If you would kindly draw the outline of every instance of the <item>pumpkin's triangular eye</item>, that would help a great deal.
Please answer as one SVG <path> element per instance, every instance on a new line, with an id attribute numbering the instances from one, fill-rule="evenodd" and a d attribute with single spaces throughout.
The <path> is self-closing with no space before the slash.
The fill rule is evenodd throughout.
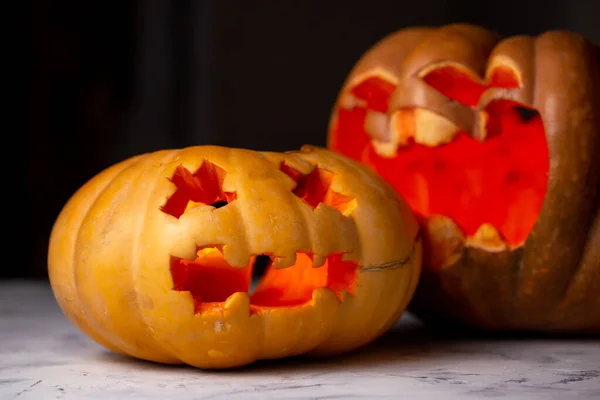
<path id="1" fill-rule="evenodd" d="M 223 189 L 223 182 L 227 172 L 222 168 L 207 160 L 205 160 L 197 171 L 192 174 L 189 170 L 182 166 L 177 167 L 171 179 L 173 183 L 177 188 L 175 192 L 170 196 L 161 208 L 162 211 L 178 218 L 189 208 L 199 204 L 212 206 L 216 208 L 221 208 L 236 198 L 236 192 L 225 192 Z"/>
<path id="2" fill-rule="evenodd" d="M 331 187 L 335 174 L 317 166 L 308 174 L 304 174 L 288 165 L 285 162 L 280 165 L 280 170 L 290 177 L 296 182 L 296 186 L 293 190 L 293 193 L 314 209 L 321 203 L 331 206 L 345 215 L 349 215 L 356 206 L 356 198 L 336 192 Z"/>

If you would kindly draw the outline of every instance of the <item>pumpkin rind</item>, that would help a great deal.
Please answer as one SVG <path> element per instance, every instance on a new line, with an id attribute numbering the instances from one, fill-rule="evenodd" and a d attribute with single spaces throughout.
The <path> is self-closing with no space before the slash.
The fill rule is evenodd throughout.
<path id="1" fill-rule="evenodd" d="M 210 146 L 199 146 L 178 150 L 165 150 L 134 157 L 119 163 L 98 174 L 79 189 L 67 203 L 56 220 L 50 239 L 48 262 L 50 281 L 58 303 L 69 319 L 90 337 L 113 351 L 148 360 L 165 363 L 184 363 L 203 368 L 228 368 L 245 365 L 256 360 L 303 354 L 330 355 L 349 351 L 372 341 L 390 327 L 405 309 L 416 288 L 420 272 L 421 248 L 416 220 L 402 199 L 377 175 L 360 164 L 327 150 L 308 146 L 297 152 L 274 153 Z M 190 291 L 174 290 L 174 281 L 169 268 L 171 256 L 193 261 L 198 247 L 221 245 L 224 259 L 232 267 L 245 267 L 254 254 L 273 254 L 276 269 L 293 265 L 298 251 L 313 251 L 315 264 L 322 264 L 328 255 L 341 252 L 360 266 L 355 293 L 341 291 L 339 299 L 333 290 L 325 287 L 314 290 L 310 301 L 296 306 L 250 308 L 251 297 L 245 292 L 234 293 L 214 309 L 197 312 Z M 224 207 L 199 206 L 190 208 L 177 218 L 161 210 L 165 200 L 177 190 L 170 178 L 179 165 L 191 171 L 198 169 L 205 159 L 227 171 L 223 184 L 224 191 L 236 193 L 236 198 Z M 280 170 L 282 162 L 305 174 L 318 167 L 335 173 L 331 189 L 356 199 L 355 207 L 345 216 L 333 206 L 321 203 L 314 208 L 292 193 L 296 183 Z M 394 267 L 378 271 L 368 267 L 390 264 Z"/>
<path id="2" fill-rule="evenodd" d="M 396 85 L 384 114 L 390 120 L 406 107 L 428 110 L 477 138 L 482 134 L 479 129 L 486 106 L 496 99 L 511 100 L 537 110 L 544 124 L 549 156 L 549 169 L 547 189 L 536 223 L 523 244 L 501 251 L 493 250 L 464 237 L 451 220 L 442 216 L 431 216 L 423 225 L 425 237 L 425 257 L 422 278 L 410 308 L 431 322 L 449 319 L 480 328 L 499 330 L 529 330 L 551 332 L 600 332 L 600 239 L 598 226 L 600 197 L 600 74 L 598 49 L 582 36 L 569 31 L 550 31 L 536 37 L 518 36 L 505 38 L 480 27 L 464 24 L 454 24 L 438 28 L 424 27 L 401 30 L 383 39 L 367 51 L 352 70 L 341 91 L 330 121 L 328 147 L 377 169 L 365 156 L 362 149 L 379 146 L 383 157 L 391 157 L 395 147 L 393 131 L 371 133 L 371 139 L 364 139 L 354 132 L 337 132 L 338 112 L 347 94 L 362 81 L 355 76 L 365 76 L 374 71 Z M 490 88 L 481 95 L 477 104 L 470 107 L 448 98 L 421 80 L 419 74 L 434 64 L 450 63 L 473 74 L 473 81 L 485 82 L 495 67 L 508 66 L 519 80 L 519 88 Z M 362 143 L 354 148 L 343 145 L 344 141 Z M 432 268 L 433 264 L 443 264 L 443 268 Z M 386 173 L 403 174 L 399 170 Z"/>

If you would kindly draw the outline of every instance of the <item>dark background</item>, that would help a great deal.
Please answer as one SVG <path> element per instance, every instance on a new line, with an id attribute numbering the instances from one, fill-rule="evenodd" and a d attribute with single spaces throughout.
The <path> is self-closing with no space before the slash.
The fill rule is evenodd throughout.
<path id="1" fill-rule="evenodd" d="M 294 149 L 305 143 L 325 145 L 325 133 L 331 108 L 347 72 L 369 46 L 390 32 L 411 25 L 437 25 L 454 22 L 472 22 L 506 34 L 537 34 L 550 29 L 572 29 L 600 43 L 600 2 L 595 0 L 569 1 L 443 1 L 439 0 L 397 1 L 222 0 L 124 1 L 31 1 L 21 23 L 25 53 L 19 92 L 25 95 L 25 118 L 18 121 L 26 159 L 16 176 L 19 187 L 4 196 L 9 205 L 5 219 L 11 240 L 4 244 L 11 257 L 0 265 L 0 278 L 47 278 L 46 265 L 47 243 L 51 225 L 69 196 L 82 184 L 104 168 L 131 155 L 160 149 L 200 144 L 216 144 L 272 151 Z"/>

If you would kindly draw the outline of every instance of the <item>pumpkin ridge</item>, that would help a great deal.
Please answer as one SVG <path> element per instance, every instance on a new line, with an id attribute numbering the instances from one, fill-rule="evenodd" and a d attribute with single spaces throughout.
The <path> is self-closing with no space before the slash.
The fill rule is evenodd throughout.
<path id="1" fill-rule="evenodd" d="M 56 282 L 57 279 L 55 269 L 49 270 L 49 277 L 50 283 L 55 285 L 64 284 L 71 287 L 73 298 L 66 299 L 55 293 L 57 300 L 67 317 L 94 340 L 112 350 L 118 353 L 125 354 L 122 350 L 118 348 L 93 329 L 85 318 L 81 318 L 79 314 L 84 312 L 78 293 L 76 279 L 76 263 L 72 262 L 68 269 L 68 282 Z M 72 225 L 78 226 L 78 233 L 73 237 L 72 244 L 69 251 L 71 254 L 70 259 L 74 260 L 76 256 L 76 250 L 79 234 L 84 221 L 89 213 L 89 204 L 93 204 L 97 198 L 108 188 L 113 179 L 103 182 L 96 191 L 97 197 L 88 201 L 88 206 L 75 222 L 65 221 L 64 224 Z M 112 174 L 113 178 L 141 157 L 139 156 L 124 160 L 120 163 L 107 168 L 99 174 L 106 174 L 104 175 Z M 66 204 L 66 208 L 70 207 L 73 212 L 77 209 L 77 201 L 81 197 L 83 192 L 90 190 L 94 187 L 92 182 L 88 182 L 72 195 Z M 64 240 L 65 233 L 58 231 L 58 229 L 65 229 L 65 227 L 57 224 L 51 233 L 49 244 L 52 248 L 52 242 Z M 54 259 L 53 253 L 49 251 L 49 263 L 53 263 Z M 63 302 L 67 302 L 69 306 L 63 306 Z M 69 265 L 66 261 L 63 265 Z M 77 304 L 73 308 L 72 304 Z M 63 218 L 63 214 L 59 218 Z"/>
<path id="2" fill-rule="evenodd" d="M 139 282 L 139 278 L 140 266 L 140 238 L 146 224 L 151 201 L 161 179 L 156 179 L 152 188 L 148 190 L 149 196 L 146 196 L 146 200 L 143 207 L 139 211 L 138 227 L 134 229 L 130 263 L 131 268 L 129 270 L 135 293 L 138 293 L 139 289 L 137 282 Z M 147 332 L 155 344 L 163 353 L 166 357 L 176 359 L 180 362 L 179 356 L 173 353 L 173 351 L 167 349 L 161 341 L 157 339 L 154 332 L 150 327 L 150 323 L 146 315 L 142 310 L 142 303 L 139 296 L 134 296 L 138 307 L 137 317 L 144 323 Z M 161 163 L 164 163 L 162 168 L 155 172 L 157 176 L 161 176 L 169 166 L 178 156 L 182 150 L 178 149 L 170 152 L 166 157 L 161 159 Z"/>
<path id="3" fill-rule="evenodd" d="M 600 136 L 597 128 L 600 124 L 600 94 L 580 89 L 582 87 L 600 87 L 600 69 L 592 75 L 585 72 L 593 62 L 591 58 L 593 47 L 578 35 L 560 31 L 550 31 L 537 37 L 535 45 L 536 77 L 545 82 L 543 86 L 535 86 L 534 107 L 539 111 L 545 126 L 549 155 L 551 160 L 547 190 L 538 220 L 531 233 L 519 267 L 517 286 L 522 307 L 534 310 L 553 309 L 567 289 L 568 282 L 578 267 L 581 258 L 586 236 L 582 232 L 591 230 L 592 219 L 586 217 L 586 212 L 593 211 L 594 192 L 600 184 L 600 158 L 596 155 L 600 146 Z M 558 92 L 569 93 L 568 100 L 559 105 L 549 100 Z M 557 50 L 564 55 L 554 63 L 544 62 Z M 566 248 L 556 244 L 568 239 L 570 245 Z M 570 216 L 572 208 L 583 211 L 574 216 Z M 571 194 L 567 203 L 565 193 Z M 571 71 L 566 76 L 564 70 Z M 531 301 L 534 297 L 540 300 Z"/>
<path id="4" fill-rule="evenodd" d="M 96 326 L 101 325 L 96 320 L 88 311 L 88 305 L 81 300 L 81 296 L 80 287 L 78 283 L 77 272 L 79 268 L 77 253 L 77 251 L 73 251 L 72 260 L 72 266 L 73 279 L 75 288 L 82 313 L 88 323 L 92 321 L 90 325 L 94 326 L 94 333 L 99 336 L 113 347 L 117 348 L 122 353 L 126 354 L 129 353 L 120 346 L 107 338 L 105 332 L 101 329 L 96 328 Z M 127 165 L 124 165 L 122 169 L 111 178 L 106 184 L 103 189 L 96 194 L 95 198 L 88 202 L 89 205 L 83 217 L 80 221 L 75 237 L 74 244 L 75 245 L 79 242 L 85 220 L 87 220 L 94 205 L 103 194 L 112 186 L 113 182 L 125 173 L 131 168 L 143 162 L 145 157 L 137 155 L 136 160 Z"/>
<path id="5" fill-rule="evenodd" d="M 600 276 L 597 271 L 592 270 L 600 264 L 600 202 L 598 207 L 592 228 L 589 234 L 587 245 L 583 253 L 578 270 L 573 275 L 570 281 L 568 291 L 560 306 L 568 309 L 574 306 L 576 310 L 582 310 L 576 315 L 571 314 L 572 324 L 583 331 L 593 333 L 600 333 L 600 320 L 590 326 L 586 326 L 587 314 L 586 308 L 597 309 L 600 305 L 600 296 L 597 295 L 598 291 L 598 285 L 594 286 L 594 273 L 596 274 L 596 278 Z M 593 293 L 596 295 L 596 304 L 586 304 L 585 299 Z M 577 292 L 583 292 L 583 294 Z"/>
<path id="6" fill-rule="evenodd" d="M 587 259 L 587 252 L 593 252 L 594 242 L 593 243 L 594 238 L 598 237 L 597 231 L 599 231 L 600 221 L 600 190 L 597 191 L 596 198 L 596 211 L 594 215 L 590 220 L 590 223 L 586 233 L 584 243 L 586 243 L 582 251 L 572 274 L 568 278 L 562 298 L 563 302 L 569 298 L 568 293 L 573 290 L 572 286 L 574 285 L 576 278 L 587 264 L 585 262 Z M 600 241 L 595 245 L 600 247 Z M 600 266 L 600 258 L 597 261 Z"/>
<path id="7" fill-rule="evenodd" d="M 242 243 L 238 243 L 238 247 L 243 246 L 245 252 L 249 254 L 253 254 L 250 244 L 251 242 L 249 238 L 249 229 L 248 229 L 251 225 L 247 219 L 241 202 L 238 202 L 235 209 L 243 226 L 243 239 Z M 235 154 L 236 162 L 239 155 L 235 152 L 231 152 L 227 154 L 227 160 L 228 164 L 232 164 L 232 159 Z M 234 187 L 239 188 L 241 183 L 243 183 L 241 177 L 234 175 L 236 176 Z M 264 162 L 267 160 L 261 160 Z"/>
<path id="8" fill-rule="evenodd" d="M 299 196 L 293 192 L 300 187 L 300 181 L 295 179 L 282 170 L 282 167 L 285 166 L 301 173 L 301 171 L 297 170 L 286 163 L 284 159 L 279 166 L 279 170 L 291 178 L 295 182 L 295 186 L 290 191 L 294 198 L 293 204 L 293 208 L 300 217 L 301 223 L 303 228 L 302 232 L 307 232 L 305 239 L 310 240 L 310 248 L 307 252 L 314 254 L 314 235 L 315 228 L 314 224 L 309 223 L 309 217 L 315 214 L 317 204 L 314 208 L 311 205 L 310 215 L 304 211 L 305 209 L 303 205 L 307 203 Z M 316 163 L 310 162 L 311 168 L 306 175 L 307 177 L 319 167 Z M 306 160 L 300 155 L 300 157 L 304 162 Z"/>
<path id="9" fill-rule="evenodd" d="M 262 315 L 270 310 L 275 310 L 278 308 L 266 306 L 264 312 L 259 305 L 250 318 L 260 318 L 261 323 L 257 324 L 260 328 L 262 332 L 256 335 L 258 342 L 253 344 L 260 349 L 256 354 L 261 354 L 268 353 L 269 347 L 265 341 L 267 338 L 265 331 L 267 328 L 268 319 L 262 318 Z M 307 221 L 307 217 L 301 208 L 302 200 L 292 193 L 293 187 L 289 192 L 288 196 L 293 199 L 291 209 L 295 211 L 296 215 L 300 216 L 299 221 L 301 221 L 302 227 L 301 231 L 305 234 L 301 241 L 303 242 L 310 240 L 312 245 L 311 233 L 313 228 Z M 237 212 L 244 228 L 243 240 L 245 246 L 250 254 L 256 253 L 250 246 L 251 242 L 249 236 L 252 226 L 251 219 L 247 218 L 245 209 L 241 207 L 242 203 L 238 203 L 236 207 Z M 253 313 L 252 297 L 269 271 L 269 268 L 275 268 L 271 265 L 260 279 L 258 284 L 253 292 L 248 291 L 248 295 L 251 313 Z M 260 153 L 258 153 L 261 162 L 265 163 L 270 167 L 278 168 L 277 163 Z M 302 342 L 302 337 L 298 336 L 294 344 L 290 349 L 290 353 L 295 353 L 295 349 L 306 345 Z M 244 160 L 238 161 L 237 158 L 241 155 L 236 152 L 228 153 L 228 158 L 236 164 L 244 163 Z M 243 176 L 235 174 L 236 181 L 235 186 L 240 187 L 244 185 Z M 300 262 L 297 257 L 293 263 L 284 268 L 293 268 Z M 301 305 L 303 307 L 308 306 L 314 300 L 310 299 Z M 271 254 L 271 262 L 276 261 L 277 254 Z M 301 250 L 296 250 L 296 257 Z M 279 163 L 285 161 L 285 156 L 283 160 L 279 160 Z M 314 346 L 319 345 L 316 342 Z M 314 289 L 311 293 L 313 295 Z"/>
<path id="10" fill-rule="evenodd" d="M 109 323 L 105 324 L 96 316 L 99 315 L 97 304 L 92 306 L 92 315 L 87 314 L 87 319 L 91 321 L 96 326 L 96 330 L 102 332 L 107 329 L 116 338 L 120 341 L 119 343 L 113 342 L 114 345 L 119 347 L 126 354 L 135 354 L 139 357 L 151 350 L 146 346 L 144 346 L 144 340 L 132 340 L 131 336 L 119 334 L 119 330 L 112 326 L 112 322 L 118 325 L 123 325 L 123 319 L 112 314 L 121 311 L 113 305 L 109 310 Z M 129 174 L 128 181 L 133 183 L 130 190 L 135 193 L 138 187 L 135 183 L 141 180 L 144 173 L 147 169 L 153 169 L 154 159 L 163 156 L 172 154 L 173 150 L 162 150 L 154 153 L 150 156 L 144 156 L 137 162 L 133 163 L 114 177 L 109 186 L 113 189 L 120 184 L 115 182 L 121 180 L 123 174 Z M 128 311 L 135 317 L 142 313 L 138 303 L 132 298 L 137 296 L 136 290 L 131 290 L 126 298 Z M 127 206 L 127 197 L 122 198 L 123 194 L 119 194 L 112 200 L 116 202 L 114 207 Z M 141 318 L 129 319 L 130 323 L 139 324 L 138 328 L 143 332 L 147 332 L 145 321 Z M 119 218 L 117 214 L 111 213 L 103 218 L 103 222 L 108 226 L 113 222 L 117 222 Z M 167 355 L 167 359 L 163 359 L 149 358 L 153 360 L 168 363 L 173 363 L 177 359 Z M 97 197 L 89 208 L 89 210 L 94 209 L 104 192 Z M 130 225 L 127 229 L 128 240 L 134 232 L 134 227 Z M 122 279 L 131 279 L 131 274 L 128 270 L 127 273 L 122 275 Z M 131 247 L 129 251 L 123 251 L 124 255 L 129 253 L 132 249 Z M 134 289 L 133 284 L 130 289 Z M 145 340 L 149 336 L 144 336 Z M 79 294 L 82 298 L 86 297 Z"/>

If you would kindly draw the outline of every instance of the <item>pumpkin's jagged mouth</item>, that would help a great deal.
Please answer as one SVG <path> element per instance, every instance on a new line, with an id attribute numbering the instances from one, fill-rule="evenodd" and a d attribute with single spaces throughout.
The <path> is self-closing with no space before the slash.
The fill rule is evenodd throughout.
<path id="1" fill-rule="evenodd" d="M 535 225 L 546 193 L 549 168 L 549 155 L 542 119 L 537 111 L 510 100 L 500 99 L 490 102 L 484 111 L 483 125 L 474 130 L 483 135 L 478 139 L 452 125 L 448 120 L 427 110 L 419 109 L 402 109 L 387 117 L 387 107 L 397 85 L 376 76 L 364 80 L 348 91 L 354 99 L 341 102 L 333 129 L 330 147 L 373 168 L 392 184 L 422 221 L 432 216 L 444 216 L 452 220 L 467 238 L 496 236 L 497 249 L 514 248 L 522 245 Z M 484 85 L 446 66 L 423 78 L 430 86 L 459 103 L 474 107 L 483 93 L 491 87 L 515 88 L 519 85 L 514 76 L 506 76 L 506 70 L 499 70 L 490 84 Z M 416 114 L 423 111 L 424 120 L 422 132 L 415 132 Z M 394 139 L 386 136 L 376 133 L 386 129 L 396 133 Z"/>
<path id="2" fill-rule="evenodd" d="M 199 249 L 195 260 L 191 261 L 175 257 L 171 257 L 171 273 L 174 284 L 174 290 L 189 292 L 193 298 L 196 312 L 200 313 L 222 309 L 226 300 L 236 292 L 250 293 L 250 313 L 270 308 L 299 306 L 311 302 L 314 289 L 330 288 L 341 302 L 343 291 L 354 294 L 358 277 L 358 263 L 351 261 L 344 261 L 341 254 L 330 254 L 323 265 L 319 267 L 313 267 L 312 254 L 305 252 L 297 252 L 295 265 L 284 268 L 274 268 L 271 264 L 274 256 L 268 255 L 251 256 L 248 267 L 232 267 L 224 259 L 220 246 L 210 246 Z M 265 261 L 269 264 L 264 275 L 254 290 L 250 291 L 254 267 L 258 261 Z"/>

